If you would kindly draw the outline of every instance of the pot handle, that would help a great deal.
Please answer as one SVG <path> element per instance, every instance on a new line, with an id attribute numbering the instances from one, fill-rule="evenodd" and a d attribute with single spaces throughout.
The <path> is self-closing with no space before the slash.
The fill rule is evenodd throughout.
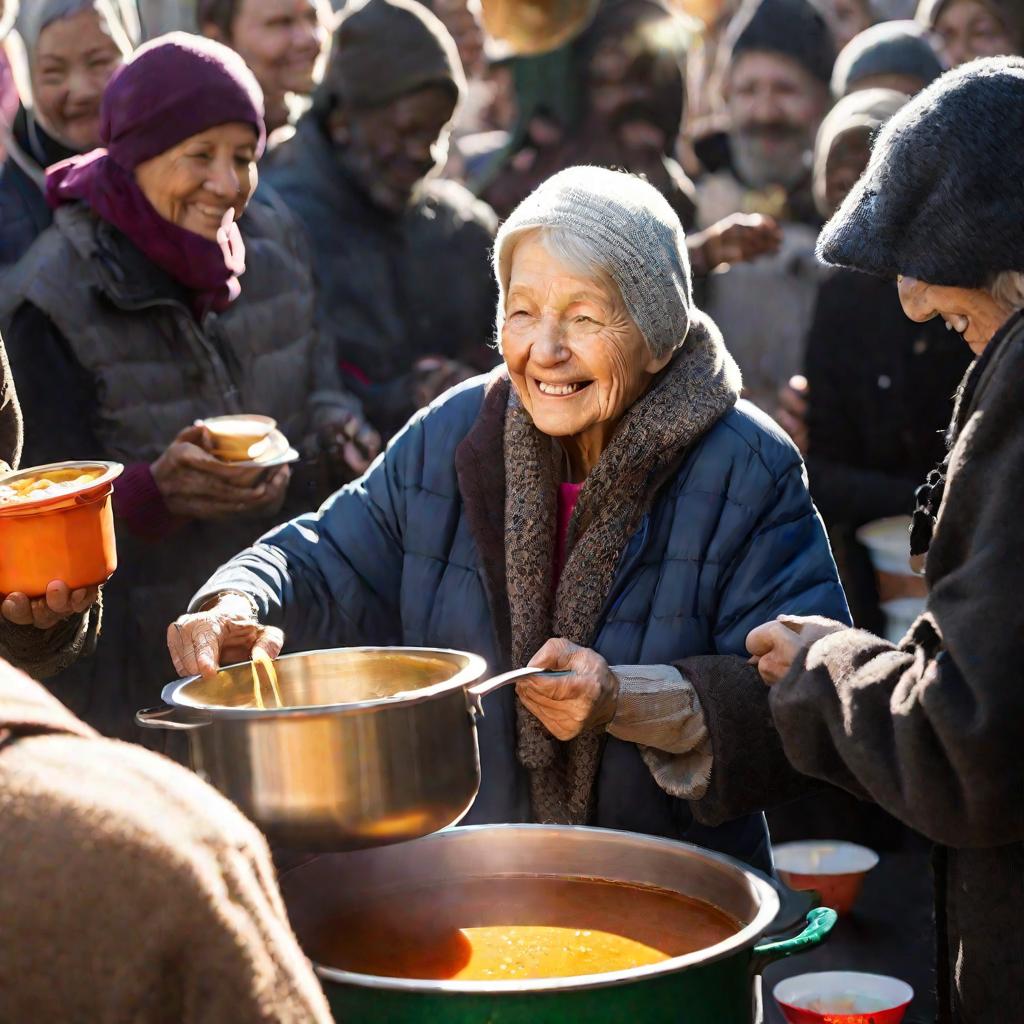
<path id="1" fill-rule="evenodd" d="M 793 955 L 807 951 L 821 944 L 832 930 L 838 918 L 836 911 L 826 907 L 818 907 L 807 914 L 804 929 L 797 935 L 789 938 L 772 941 L 755 946 L 752 952 L 751 968 L 754 974 L 760 974 L 770 964 Z"/>
<path id="2" fill-rule="evenodd" d="M 174 706 L 163 705 L 140 710 L 135 715 L 135 722 L 140 726 L 146 728 L 186 731 L 193 730 L 210 724 L 213 718 L 209 714 L 199 710 L 189 711 Z"/>
<path id="3" fill-rule="evenodd" d="M 471 711 L 483 717 L 482 698 L 502 687 L 521 678 L 532 676 L 537 676 L 553 678 L 571 675 L 570 670 L 546 670 L 535 668 L 526 667 L 513 670 L 490 678 L 466 687 L 466 691 L 469 698 Z"/>

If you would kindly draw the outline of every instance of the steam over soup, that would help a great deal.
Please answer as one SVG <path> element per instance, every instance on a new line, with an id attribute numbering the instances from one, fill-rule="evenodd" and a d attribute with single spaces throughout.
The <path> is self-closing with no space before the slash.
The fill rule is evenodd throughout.
<path id="1" fill-rule="evenodd" d="M 653 887 L 578 878 L 497 877 L 473 879 L 444 885 L 397 888 L 358 902 L 321 924 L 307 950 L 319 964 L 362 974 L 422 980 L 501 981 L 565 977 L 613 972 L 651 964 L 712 946 L 734 935 L 742 926 L 722 911 L 707 903 Z"/>

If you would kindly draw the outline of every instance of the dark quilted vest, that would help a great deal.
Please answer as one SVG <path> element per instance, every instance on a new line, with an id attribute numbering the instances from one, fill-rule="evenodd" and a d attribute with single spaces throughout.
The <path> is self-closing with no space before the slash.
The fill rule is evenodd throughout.
<path id="1" fill-rule="evenodd" d="M 240 298 L 222 315 L 210 315 L 199 325 L 170 283 L 122 237 L 80 205 L 59 208 L 54 222 L 5 281 L 3 318 L 27 301 L 45 313 L 67 340 L 76 358 L 95 380 L 98 409 L 94 430 L 101 445 L 95 456 L 126 462 L 153 461 L 183 427 L 205 416 L 241 411 L 272 415 L 297 448 L 309 431 L 310 398 L 317 385 L 317 340 L 313 325 L 314 294 L 309 266 L 292 222 L 270 207 L 254 204 L 241 221 L 247 262 Z M 164 644 L 167 625 L 183 611 L 196 587 L 221 563 L 292 512 L 303 510 L 310 498 L 296 495 L 275 519 L 246 517 L 233 522 L 192 521 L 161 542 L 142 541 L 118 523 L 119 570 L 105 588 L 103 629 L 95 658 L 83 659 L 46 685 L 84 719 L 105 733 L 162 747 L 162 737 L 136 730 L 132 717 L 138 708 L 158 702 L 161 686 L 175 674 Z"/>

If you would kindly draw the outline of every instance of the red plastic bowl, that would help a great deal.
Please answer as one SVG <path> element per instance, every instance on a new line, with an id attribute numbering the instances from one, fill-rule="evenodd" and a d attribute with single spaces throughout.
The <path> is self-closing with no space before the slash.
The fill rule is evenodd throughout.
<path id="1" fill-rule="evenodd" d="M 833 908 L 840 914 L 848 914 L 858 898 L 866 873 L 877 865 L 879 857 L 875 852 L 865 847 L 842 841 L 821 840 L 786 843 L 775 846 L 773 852 L 776 868 L 781 879 L 793 890 L 816 890 L 821 896 L 822 905 Z"/>
<path id="2" fill-rule="evenodd" d="M 800 975 L 780 981 L 774 988 L 773 994 L 788 1024 L 900 1024 L 914 995 L 911 985 L 893 977 L 859 972 L 818 972 Z"/>

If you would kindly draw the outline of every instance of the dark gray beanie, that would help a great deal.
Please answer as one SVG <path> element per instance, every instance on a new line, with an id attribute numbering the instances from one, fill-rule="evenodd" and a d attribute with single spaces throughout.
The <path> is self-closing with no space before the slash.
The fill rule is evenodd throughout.
<path id="1" fill-rule="evenodd" d="M 947 73 L 911 101 L 889 121 L 876 142 L 869 168 L 819 236 L 817 254 L 823 262 L 893 278 L 902 273 L 931 284 L 970 288 L 987 286 L 999 272 L 1024 270 L 1024 168 L 1024 60 L 1015 57 L 977 60 Z"/>
<path id="2" fill-rule="evenodd" d="M 1024 52 L 1024 3 L 1020 0 L 980 0 L 1003 24 L 1016 41 L 1018 52 Z M 938 18 L 952 0 L 920 0 L 916 16 L 918 21 L 927 29 L 934 29 Z"/>
<path id="3" fill-rule="evenodd" d="M 657 358 L 683 345 L 694 313 L 689 257 L 680 219 L 659 191 L 637 175 L 591 166 L 577 166 L 561 171 L 545 181 L 515 209 L 499 230 L 494 245 L 494 268 L 499 288 L 497 331 L 500 338 L 515 238 L 534 229 L 561 229 L 583 242 L 616 284 L 629 313 Z"/>
<path id="4" fill-rule="evenodd" d="M 761 51 L 781 54 L 794 60 L 813 76 L 828 85 L 830 81 L 836 54 L 834 39 L 822 14 L 809 0 L 746 0 L 730 24 L 727 35 L 727 51 L 730 63 L 745 52 Z"/>
<path id="5" fill-rule="evenodd" d="M 450 88 L 456 100 L 464 94 L 467 84 L 454 40 L 440 20 L 416 0 L 367 0 L 348 7 L 335 32 L 329 64 L 315 102 L 318 110 L 330 109 L 339 99 L 359 108 L 380 105 L 429 85 L 439 84 Z"/>
<path id="6" fill-rule="evenodd" d="M 846 95 L 862 80 L 877 75 L 909 75 L 921 80 L 924 87 L 943 74 L 944 67 L 930 41 L 927 30 L 914 21 L 893 21 L 873 26 L 855 36 L 838 55 L 832 77 L 832 92 L 836 100 Z"/>

